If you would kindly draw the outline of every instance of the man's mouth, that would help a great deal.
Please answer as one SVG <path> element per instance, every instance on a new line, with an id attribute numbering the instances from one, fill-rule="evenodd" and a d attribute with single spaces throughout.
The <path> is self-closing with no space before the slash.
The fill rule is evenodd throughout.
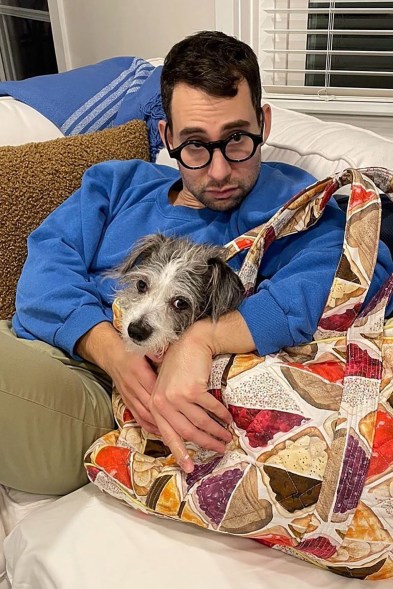
<path id="1" fill-rule="evenodd" d="M 217 199 L 225 199 L 229 198 L 234 195 L 235 191 L 236 192 L 238 187 L 234 186 L 233 187 L 229 186 L 230 187 L 218 188 L 208 188 L 206 191 L 207 193 Z"/>

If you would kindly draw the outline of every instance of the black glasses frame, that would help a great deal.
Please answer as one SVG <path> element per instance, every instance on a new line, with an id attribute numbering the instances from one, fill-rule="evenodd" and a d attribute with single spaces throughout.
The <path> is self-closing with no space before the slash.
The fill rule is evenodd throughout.
<path id="1" fill-rule="evenodd" d="M 199 140 L 187 140 L 181 144 L 177 148 L 171 149 L 169 146 L 167 136 L 168 128 L 168 124 L 166 124 L 165 131 L 165 141 L 168 152 L 171 158 L 173 158 L 180 162 L 185 168 L 193 170 L 201 169 L 207 166 L 211 163 L 213 156 L 214 149 L 219 149 L 226 160 L 232 163 L 238 163 L 246 161 L 253 157 L 259 145 L 263 144 L 263 136 L 264 122 L 262 118 L 260 133 L 256 134 L 245 131 L 237 131 L 231 134 L 227 139 L 208 142 L 204 142 Z M 246 136 L 252 139 L 253 143 L 253 149 L 249 156 L 243 159 L 234 159 L 227 156 L 225 152 L 227 144 L 237 136 Z M 195 145 L 204 147 L 208 151 L 210 156 L 208 160 L 205 164 L 198 166 L 190 166 L 185 164 L 181 156 L 182 149 L 189 145 Z"/>

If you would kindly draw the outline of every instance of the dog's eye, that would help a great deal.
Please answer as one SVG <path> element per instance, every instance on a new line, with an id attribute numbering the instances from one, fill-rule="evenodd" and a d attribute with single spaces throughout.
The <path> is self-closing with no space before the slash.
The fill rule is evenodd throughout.
<path id="1" fill-rule="evenodd" d="M 187 309 L 188 307 L 189 309 L 189 304 L 186 300 L 181 298 L 177 298 L 172 301 L 172 305 L 176 311 L 182 311 Z"/>
<path id="2" fill-rule="evenodd" d="M 147 292 L 148 287 L 146 282 L 142 280 L 138 280 L 136 284 L 136 289 L 137 287 L 138 292 L 142 294 Z"/>

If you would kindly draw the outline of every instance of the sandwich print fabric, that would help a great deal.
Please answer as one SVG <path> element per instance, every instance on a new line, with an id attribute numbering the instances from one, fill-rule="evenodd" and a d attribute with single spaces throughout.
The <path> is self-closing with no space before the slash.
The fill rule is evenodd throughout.
<path id="1" fill-rule="evenodd" d="M 376 261 L 380 221 L 380 201 L 377 187 L 393 198 L 393 176 L 385 169 L 349 170 L 314 185 L 294 197 L 263 227 L 250 232 L 228 244 L 228 258 L 249 247 L 240 275 L 249 295 L 253 292 L 258 268 L 263 253 L 275 239 L 306 229 L 318 220 L 331 196 L 341 185 L 350 184 L 351 188 L 342 254 L 327 302 L 313 342 L 263 357 L 255 354 L 221 356 L 214 359 L 209 388 L 211 393 L 227 406 L 233 417 L 232 440 L 223 456 L 186 444 L 196 466 L 191 474 L 184 474 L 161 439 L 142 431 L 118 395 L 114 393 L 113 406 L 119 429 L 98 439 L 86 453 L 85 464 L 89 478 L 103 491 L 144 512 L 182 521 L 214 531 L 250 538 L 321 567 L 352 578 L 375 580 L 393 577 L 393 319 L 384 323 L 384 312 L 393 288 L 393 278 L 389 280 L 364 311 L 359 313 L 368 291 Z M 122 309 L 116 308 L 115 316 L 119 317 Z"/>

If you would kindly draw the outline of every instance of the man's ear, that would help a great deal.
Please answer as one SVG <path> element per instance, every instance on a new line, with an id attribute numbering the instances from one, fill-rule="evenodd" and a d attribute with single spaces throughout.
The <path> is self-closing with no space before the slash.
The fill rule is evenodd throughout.
<path id="1" fill-rule="evenodd" d="M 264 143 L 266 142 L 269 136 L 271 129 L 271 123 L 272 115 L 270 105 L 266 104 L 262 107 L 261 108 L 264 120 L 264 128 L 263 139 Z"/>
<path id="2" fill-rule="evenodd" d="M 167 123 L 165 120 L 160 120 L 158 123 L 158 130 L 163 144 L 166 146 L 165 137 L 165 130 Z M 167 136 L 169 144 L 170 148 L 172 144 L 172 137 L 171 132 L 168 125 L 168 127 Z"/>

